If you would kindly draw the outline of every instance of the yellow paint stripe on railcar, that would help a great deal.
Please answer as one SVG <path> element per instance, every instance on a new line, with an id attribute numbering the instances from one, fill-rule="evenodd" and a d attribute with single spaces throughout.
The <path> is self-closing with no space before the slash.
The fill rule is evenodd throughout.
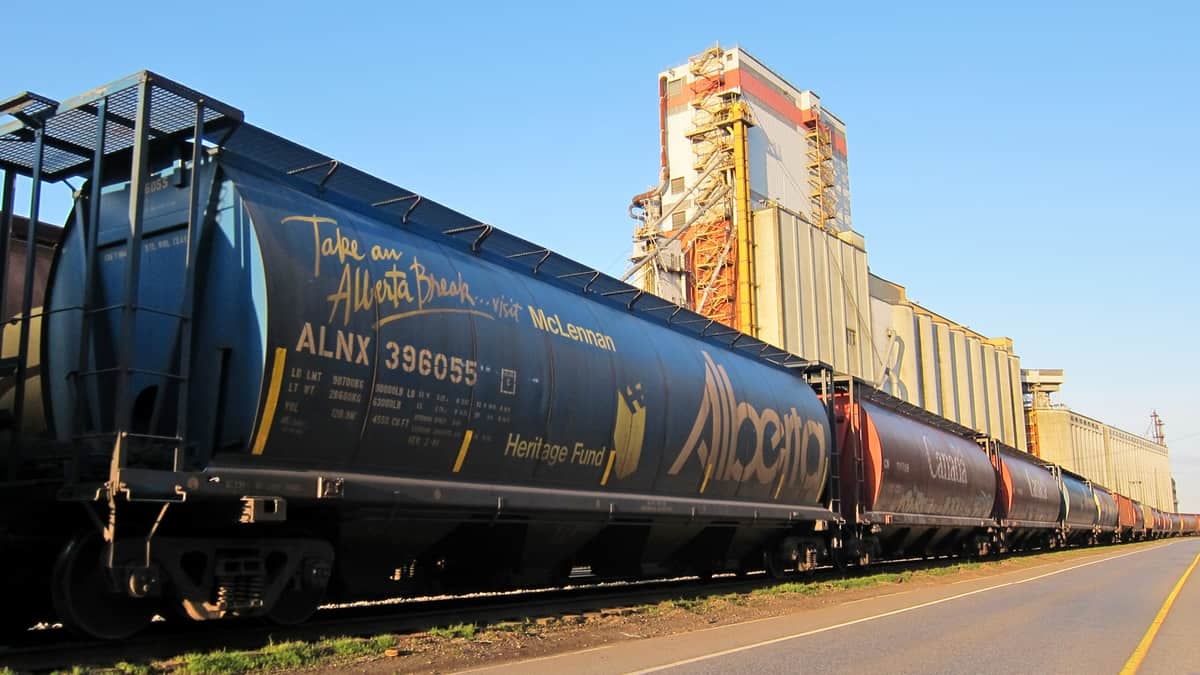
<path id="1" fill-rule="evenodd" d="M 704 477 L 702 484 L 701 484 L 699 492 L 704 493 L 711 478 L 713 471 L 715 467 L 715 462 L 709 462 L 706 466 Z"/>
<path id="2" fill-rule="evenodd" d="M 468 429 L 465 433 L 453 468 L 453 472 L 456 473 L 460 472 L 465 460 L 473 435 L 473 431 Z"/>
<path id="3" fill-rule="evenodd" d="M 605 486 L 609 479 L 616 457 L 616 450 L 610 451 L 608 462 L 600 483 L 601 486 Z"/>
<path id="4" fill-rule="evenodd" d="M 787 476 L 787 470 L 780 470 L 780 479 L 778 483 L 777 487 L 774 493 L 773 498 L 778 499 Z"/>
<path id="5" fill-rule="evenodd" d="M 275 350 L 274 361 L 263 415 L 252 450 L 252 455 L 261 455 L 265 448 L 273 422 L 285 369 L 287 349 L 282 347 Z"/>
<path id="6" fill-rule="evenodd" d="M 1119 675 L 1132 675 L 1137 672 L 1145 658 L 1161 626 L 1190 575 L 1200 562 L 1200 553 L 1195 558 L 1169 594 L 1140 642 L 1121 670 Z"/>

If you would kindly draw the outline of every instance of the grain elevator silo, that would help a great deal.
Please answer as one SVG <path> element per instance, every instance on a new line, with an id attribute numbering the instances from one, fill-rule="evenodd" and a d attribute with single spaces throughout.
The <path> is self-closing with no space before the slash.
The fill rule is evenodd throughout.
<path id="1" fill-rule="evenodd" d="M 628 275 L 645 289 L 806 358 L 828 362 L 840 371 L 871 379 L 869 302 L 865 246 L 862 237 L 852 231 L 845 124 L 823 107 L 816 93 L 795 87 L 740 48 L 714 47 L 659 75 L 661 171 L 659 186 L 635 197 L 630 211 L 640 220 L 635 236 L 634 267 Z"/>
<path id="2" fill-rule="evenodd" d="M 889 394 L 1020 449 L 1024 447 L 1018 358 L 1007 338 L 989 338 L 907 299 L 904 287 L 869 273 L 865 239 L 852 228 L 845 124 L 825 107 L 817 93 L 797 88 L 740 48 L 714 47 L 659 75 L 660 175 L 657 186 L 633 198 L 631 213 L 637 220 L 632 267 L 627 277 L 643 288 L 810 361 L 826 362 L 839 374 L 858 377 Z"/>

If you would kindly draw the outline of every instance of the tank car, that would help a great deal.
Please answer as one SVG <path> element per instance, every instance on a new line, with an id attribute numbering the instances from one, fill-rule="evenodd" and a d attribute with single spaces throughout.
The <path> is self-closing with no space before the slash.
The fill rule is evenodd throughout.
<path id="1" fill-rule="evenodd" d="M 1000 531 L 1000 546 L 1007 550 L 1017 550 L 1049 547 L 1055 540 L 1059 530 L 1059 519 L 1062 503 L 1062 493 L 1059 483 L 1057 467 L 1039 462 L 1035 457 L 1017 450 L 993 443 L 992 461 L 998 473 L 998 485 L 995 513 Z"/>
<path id="2" fill-rule="evenodd" d="M 1099 543 L 1111 544 L 1119 541 L 1120 519 L 1119 508 L 1115 494 L 1102 486 L 1093 484 L 1092 486 L 1097 508 L 1096 537 Z"/>
<path id="3" fill-rule="evenodd" d="M 1155 529 L 1155 511 L 1151 506 L 1139 502 L 1137 505 L 1142 514 L 1142 526 L 1141 539 L 1152 539 Z"/>
<path id="4" fill-rule="evenodd" d="M 1145 521 L 1145 512 L 1140 502 L 1131 499 L 1133 524 L 1130 541 L 1141 541 L 1145 539 L 1146 528 Z"/>
<path id="5" fill-rule="evenodd" d="M 1100 507 L 1091 484 L 1083 477 L 1063 471 L 1062 476 L 1063 509 L 1062 516 L 1063 525 L 1062 540 L 1065 545 L 1088 545 L 1096 543 L 1099 532 Z"/>
<path id="6" fill-rule="evenodd" d="M 1152 524 L 1150 527 L 1150 537 L 1153 539 L 1159 539 L 1164 537 L 1167 531 L 1166 520 L 1163 513 L 1158 508 L 1150 507 L 1152 514 Z"/>
<path id="7" fill-rule="evenodd" d="M 1117 502 L 1118 514 L 1118 529 L 1116 536 L 1116 541 L 1127 542 L 1132 541 L 1137 527 L 1136 518 L 1136 509 L 1133 501 L 1127 497 L 1118 493 L 1114 492 L 1113 495 Z"/>
<path id="8" fill-rule="evenodd" d="M 35 515 L 17 512 L 12 488 L 3 518 L 29 530 L 26 538 L 5 540 L 9 564 L 45 572 L 28 586 L 35 619 L 51 610 L 72 628 L 99 637 L 122 638 L 168 608 L 197 620 L 262 614 L 285 624 L 305 619 L 324 600 L 390 596 L 422 591 L 562 581 L 578 565 L 603 578 L 812 565 L 835 519 L 826 497 L 832 442 L 828 410 L 805 379 L 809 364 L 518 238 L 243 122 L 240 111 L 146 71 L 59 105 L 34 96 L 6 106 L 21 112 L 0 134 L 24 151 L 1 156 L 5 169 L 43 181 L 85 177 L 49 274 L 40 336 L 20 340 L 22 352 L 41 355 L 47 430 L 26 424 L 5 448 L 19 475 L 45 487 L 19 498 L 47 505 Z"/>
<path id="9" fill-rule="evenodd" d="M 842 460 L 841 474 L 846 484 L 841 496 L 842 513 L 846 520 L 859 528 L 857 557 L 861 562 L 873 556 L 926 555 L 951 552 L 989 553 L 995 543 L 996 523 L 992 513 L 997 497 L 997 476 L 986 452 L 963 431 L 945 421 L 940 428 L 903 405 L 864 386 L 836 399 L 837 438 Z"/>
<path id="10" fill-rule="evenodd" d="M 33 308 L 42 306 L 52 260 L 62 236 L 62 229 L 44 222 L 34 223 L 25 217 L 14 215 L 11 223 L 5 224 L 5 231 L 11 232 L 11 241 L 5 240 L 7 252 L 0 251 L 7 261 L 2 293 L 3 335 L 0 362 L 12 363 L 18 356 L 23 314 L 31 314 Z M 14 377 L 7 377 L 0 381 L 0 411 L 9 411 L 25 418 L 24 426 L 35 434 L 45 430 L 45 418 L 42 405 L 40 353 L 28 352 L 23 363 L 21 394 L 22 404 L 18 412 L 14 399 L 18 389 Z M 30 335 L 27 339 L 34 344 L 40 342 L 41 317 L 32 317 L 28 324 Z M 25 300 L 23 290 L 29 288 L 29 308 L 24 307 Z M 35 262 L 31 267 L 27 265 L 31 249 Z M 26 286 L 25 279 L 28 270 L 31 282 Z M 10 424 L 12 419 L 2 419 L 3 424 Z M 32 233 L 33 249 L 28 244 Z"/>

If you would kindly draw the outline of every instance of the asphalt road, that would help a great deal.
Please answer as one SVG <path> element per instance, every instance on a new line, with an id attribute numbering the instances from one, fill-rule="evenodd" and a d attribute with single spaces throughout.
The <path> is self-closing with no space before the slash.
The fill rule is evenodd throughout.
<path id="1" fill-rule="evenodd" d="M 576 653 L 499 666 L 482 672 L 561 673 L 753 673 L 757 675 L 797 673 L 1118 673 L 1142 640 L 1169 594 L 1200 552 L 1200 538 L 1189 538 L 1148 546 L 1100 549 L 1095 557 L 1076 558 L 994 576 L 891 594 L 818 610 L 685 634 L 623 643 Z M 1200 569 L 1184 584 L 1140 667 L 1139 673 L 1200 673 Z"/>

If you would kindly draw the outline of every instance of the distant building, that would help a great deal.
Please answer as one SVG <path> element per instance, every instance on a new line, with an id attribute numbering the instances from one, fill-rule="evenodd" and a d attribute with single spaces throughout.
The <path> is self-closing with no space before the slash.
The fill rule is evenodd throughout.
<path id="1" fill-rule="evenodd" d="M 873 352 L 880 364 L 877 386 L 892 395 L 1021 450 L 1027 450 L 1021 382 L 1020 358 L 1014 353 L 1012 340 L 1006 337 L 988 337 L 907 299 L 905 287 L 871 274 L 870 282 Z"/>
<path id="2" fill-rule="evenodd" d="M 1028 400 L 1026 415 L 1030 452 L 1113 490 L 1161 510 L 1174 512 L 1178 510 L 1167 446 L 1122 430 L 1076 412 L 1064 405 L 1052 402 L 1049 395 L 1059 390 L 1065 378 L 1062 370 L 1030 370 L 1021 370 L 1023 390 Z"/>

